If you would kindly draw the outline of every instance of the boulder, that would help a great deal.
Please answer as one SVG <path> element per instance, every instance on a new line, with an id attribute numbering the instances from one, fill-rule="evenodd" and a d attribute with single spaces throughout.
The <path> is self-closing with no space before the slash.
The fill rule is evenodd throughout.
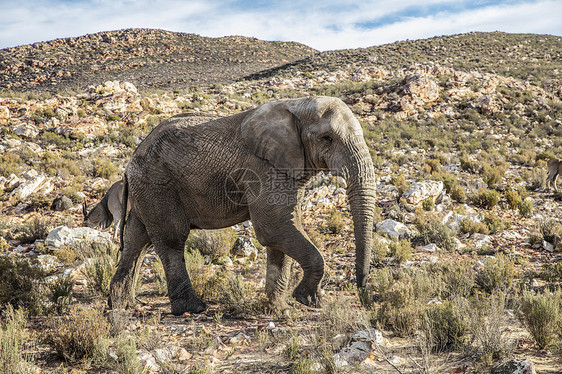
<path id="1" fill-rule="evenodd" d="M 491 372 L 493 374 L 536 374 L 535 366 L 532 362 L 525 360 L 516 359 L 513 359 L 503 362 L 492 367 Z"/>
<path id="2" fill-rule="evenodd" d="M 30 124 L 24 123 L 18 125 L 14 128 L 12 132 L 16 135 L 21 136 L 19 137 L 30 139 L 34 138 L 39 134 L 39 130 L 34 126 Z"/>
<path id="3" fill-rule="evenodd" d="M 443 188 L 444 186 L 442 181 L 424 181 L 420 182 L 413 183 L 407 191 L 405 191 L 402 197 L 410 204 L 416 205 L 427 199 L 432 199 L 434 202 L 443 192 Z"/>
<path id="4" fill-rule="evenodd" d="M 11 195 L 21 200 L 25 199 L 32 194 L 37 192 L 41 192 L 46 195 L 54 189 L 52 178 L 48 178 L 43 175 L 39 175 L 36 170 L 31 170 L 26 172 L 22 173 L 21 177 L 19 181 L 19 185 L 12 191 Z"/>
<path id="5" fill-rule="evenodd" d="M 83 243 L 101 242 L 105 242 L 110 245 L 111 243 L 111 234 L 107 232 L 103 232 L 87 227 L 69 228 L 66 226 L 60 226 L 50 231 L 45 241 L 46 246 L 52 249 L 59 248 L 65 246 L 71 246 Z"/>
<path id="6" fill-rule="evenodd" d="M 71 199 L 66 196 L 62 196 L 54 199 L 52 205 L 51 204 L 51 209 L 55 211 L 63 211 L 68 210 L 74 206 L 74 205 Z"/>
<path id="7" fill-rule="evenodd" d="M 252 261 L 256 259 L 258 254 L 258 250 L 252 242 L 250 238 L 246 237 L 239 236 L 236 241 L 232 248 L 231 252 L 235 257 L 240 258 L 248 258 Z"/>
<path id="8" fill-rule="evenodd" d="M 10 119 L 10 111 L 8 107 L 6 106 L 0 106 L 0 125 L 5 125 L 7 124 L 9 119 Z"/>
<path id="9" fill-rule="evenodd" d="M 411 230 L 405 225 L 403 223 L 390 219 L 386 219 L 376 224 L 376 231 L 382 234 L 386 234 L 392 238 L 401 239 L 410 237 L 412 234 Z"/>

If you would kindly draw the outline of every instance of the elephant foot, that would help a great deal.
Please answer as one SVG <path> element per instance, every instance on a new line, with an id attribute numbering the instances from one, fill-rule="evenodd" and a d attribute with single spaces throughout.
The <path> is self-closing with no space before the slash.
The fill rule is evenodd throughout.
<path id="1" fill-rule="evenodd" d="M 109 308 L 114 309 L 122 309 L 133 308 L 136 306 L 136 302 L 134 294 L 132 291 L 132 287 L 124 282 L 122 283 L 113 283 L 110 288 L 110 295 L 108 298 L 108 304 Z"/>
<path id="2" fill-rule="evenodd" d="M 186 312 L 193 313 L 201 313 L 207 308 L 207 304 L 200 299 L 200 298 L 196 296 L 189 299 L 179 299 L 171 300 L 171 313 L 174 315 L 181 315 Z"/>
<path id="3" fill-rule="evenodd" d="M 271 298 L 268 302 L 267 306 L 266 307 L 268 311 L 280 317 L 285 317 L 289 316 L 290 312 L 290 307 L 285 298 Z"/>
<path id="4" fill-rule="evenodd" d="M 318 292 L 307 292 L 298 288 L 293 292 L 293 296 L 297 301 L 306 306 L 314 308 L 321 308 L 321 298 Z"/>

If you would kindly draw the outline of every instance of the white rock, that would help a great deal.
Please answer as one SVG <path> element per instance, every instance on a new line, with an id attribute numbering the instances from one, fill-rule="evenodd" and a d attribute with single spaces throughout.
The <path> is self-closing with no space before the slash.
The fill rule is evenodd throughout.
<path id="1" fill-rule="evenodd" d="M 408 190 L 404 192 L 403 196 L 406 200 L 407 203 L 416 205 L 423 201 L 427 199 L 433 199 L 434 202 L 442 193 L 444 185 L 442 181 L 424 181 L 413 183 Z"/>
<path id="2" fill-rule="evenodd" d="M 147 351 L 144 351 L 139 353 L 137 357 L 143 366 L 145 371 L 150 372 L 159 372 L 160 370 L 161 369 L 152 353 Z"/>
<path id="3" fill-rule="evenodd" d="M 52 182 L 52 178 L 48 178 L 44 175 L 40 175 L 34 170 L 30 170 L 30 171 L 22 173 L 18 187 L 14 189 L 11 193 L 11 195 L 19 199 L 24 199 L 34 193 L 39 192 L 46 194 L 50 192 L 54 189 L 54 185 Z"/>
<path id="4" fill-rule="evenodd" d="M 376 224 L 376 230 L 377 232 L 389 235 L 392 238 L 406 238 L 411 236 L 411 230 L 407 226 L 400 222 L 390 219 L 386 219 Z"/>
<path id="5" fill-rule="evenodd" d="M 536 374 L 535 366 L 532 362 L 525 360 L 513 359 L 501 363 L 494 366 L 491 370 L 491 374 Z"/>
<path id="6" fill-rule="evenodd" d="M 488 235 L 478 233 L 474 233 L 471 237 L 472 240 L 474 240 L 473 244 L 475 248 L 480 248 L 484 246 L 486 246 L 490 243 L 491 237 Z"/>
<path id="7" fill-rule="evenodd" d="M 71 229 L 66 226 L 60 226 L 50 231 L 45 241 L 46 246 L 50 248 L 58 248 L 64 246 L 71 246 L 83 242 L 104 241 L 111 244 L 111 234 L 107 232 L 103 232 L 87 227 L 80 227 Z"/>
<path id="8" fill-rule="evenodd" d="M 432 253 L 437 251 L 441 250 L 435 243 L 431 243 L 424 246 L 420 246 L 416 248 L 419 251 Z"/>
<path id="9" fill-rule="evenodd" d="M 236 240 L 231 252 L 235 257 L 242 258 L 248 258 L 253 261 L 257 258 L 258 254 L 257 248 L 255 246 L 252 242 L 250 238 L 240 236 Z"/>
<path id="10" fill-rule="evenodd" d="M 549 252 L 553 252 L 554 250 L 554 245 L 544 240 L 543 239 L 542 245 L 545 250 Z"/>
<path id="11" fill-rule="evenodd" d="M 33 138 L 37 136 L 39 132 L 39 131 L 36 127 L 29 124 L 20 124 L 13 129 L 13 133 L 24 138 Z"/>
<path id="12" fill-rule="evenodd" d="M 50 272 L 56 270 L 57 266 L 59 263 L 57 257 L 50 255 L 40 255 L 36 258 L 39 262 L 41 269 L 46 272 Z"/>

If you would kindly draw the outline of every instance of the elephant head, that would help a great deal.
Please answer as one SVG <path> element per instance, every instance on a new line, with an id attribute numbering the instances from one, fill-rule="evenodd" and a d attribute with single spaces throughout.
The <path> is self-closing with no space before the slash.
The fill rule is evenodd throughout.
<path id="1" fill-rule="evenodd" d="M 297 180 L 304 178 L 308 171 L 328 171 L 343 178 L 347 185 L 347 192 L 353 218 L 356 250 L 356 275 L 358 287 L 362 290 L 366 288 L 370 266 L 370 255 L 372 244 L 373 217 L 375 200 L 375 177 L 373 164 L 359 122 L 345 103 L 338 99 L 330 97 L 313 97 L 297 99 L 274 101 L 261 106 L 249 114 L 241 124 L 243 138 L 247 146 L 258 156 L 269 161 L 277 169 L 286 170 L 291 177 Z"/>

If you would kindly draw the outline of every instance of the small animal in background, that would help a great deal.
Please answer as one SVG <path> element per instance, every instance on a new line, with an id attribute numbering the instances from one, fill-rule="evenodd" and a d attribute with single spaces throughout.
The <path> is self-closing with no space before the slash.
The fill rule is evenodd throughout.
<path id="1" fill-rule="evenodd" d="M 558 176 L 562 167 L 562 160 L 557 158 L 552 158 L 547 162 L 548 174 L 546 181 L 546 188 L 549 189 L 550 184 L 554 189 L 556 191 L 558 191 L 556 183 L 557 183 Z"/>
<path id="2" fill-rule="evenodd" d="M 112 185 L 99 203 L 97 204 L 88 212 L 86 203 L 83 204 L 84 225 L 91 227 L 95 227 L 103 229 L 108 228 L 113 221 L 114 230 L 113 239 L 117 240 L 119 225 L 122 215 L 122 193 L 123 181 L 119 180 Z"/>

